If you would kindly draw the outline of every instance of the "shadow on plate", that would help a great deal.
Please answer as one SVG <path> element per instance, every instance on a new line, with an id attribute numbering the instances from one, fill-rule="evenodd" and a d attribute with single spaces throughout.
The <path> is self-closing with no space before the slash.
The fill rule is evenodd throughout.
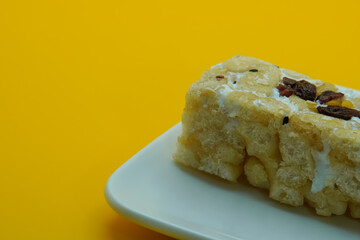
<path id="1" fill-rule="evenodd" d="M 246 192 L 254 201 L 258 201 L 263 202 L 281 211 L 291 212 L 292 213 L 304 217 L 314 219 L 325 224 L 333 225 L 333 227 L 340 228 L 347 231 L 355 233 L 360 235 L 360 220 L 352 218 L 348 212 L 342 216 L 338 216 L 334 215 L 330 217 L 317 216 L 314 209 L 306 204 L 300 207 L 294 207 L 283 204 L 269 198 L 268 195 L 268 191 L 260 189 L 250 186 L 243 174 L 238 183 L 232 183 L 213 175 L 190 168 L 177 163 L 173 163 L 180 169 L 191 177 L 198 179 L 214 187 L 224 189 L 228 191 L 242 193 Z"/>

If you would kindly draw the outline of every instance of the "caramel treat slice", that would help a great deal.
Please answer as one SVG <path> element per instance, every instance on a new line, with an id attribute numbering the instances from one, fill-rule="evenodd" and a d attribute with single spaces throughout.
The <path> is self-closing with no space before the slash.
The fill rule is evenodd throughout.
<path id="1" fill-rule="evenodd" d="M 186 95 L 186 104 L 182 117 L 182 132 L 178 140 L 178 147 L 173 156 L 175 161 L 194 168 L 220 177 L 229 181 L 235 182 L 243 172 L 250 184 L 256 187 L 269 190 L 269 197 L 282 203 L 294 206 L 301 206 L 306 202 L 315 209 L 317 214 L 325 216 L 344 214 L 348 207 L 353 218 L 360 218 L 360 115 L 358 110 L 360 106 L 360 92 L 321 81 L 293 71 L 280 68 L 273 64 L 252 57 L 236 56 L 204 72 L 200 80 L 192 85 Z"/>

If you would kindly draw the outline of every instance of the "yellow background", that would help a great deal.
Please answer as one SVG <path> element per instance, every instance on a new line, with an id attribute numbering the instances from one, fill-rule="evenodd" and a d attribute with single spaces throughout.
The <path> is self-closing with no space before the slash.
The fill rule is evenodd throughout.
<path id="1" fill-rule="evenodd" d="M 180 121 L 186 91 L 192 82 L 196 81 L 204 70 L 237 54 L 252 56 L 334 83 L 360 89 L 359 55 L 360 51 L 360 18 L 358 1 L 289 1 L 285 0 L 259 1 L 98 1 L 0 1 L 0 239 L 170 239 L 164 236 L 137 225 L 114 212 L 105 202 L 103 191 L 107 179 L 119 166 L 158 136 Z"/>

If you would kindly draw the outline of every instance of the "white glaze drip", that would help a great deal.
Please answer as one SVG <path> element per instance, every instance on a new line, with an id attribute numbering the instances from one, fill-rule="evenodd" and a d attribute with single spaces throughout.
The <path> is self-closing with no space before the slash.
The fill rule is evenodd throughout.
<path id="1" fill-rule="evenodd" d="M 313 158 L 315 162 L 315 177 L 312 184 L 311 188 L 311 192 L 315 193 L 323 190 L 324 187 L 333 185 L 333 182 L 335 175 L 331 169 L 329 160 L 328 155 L 330 151 L 330 147 L 329 144 L 324 141 L 323 140 L 323 144 L 324 148 L 323 151 L 319 152 L 312 149 L 311 151 Z"/>

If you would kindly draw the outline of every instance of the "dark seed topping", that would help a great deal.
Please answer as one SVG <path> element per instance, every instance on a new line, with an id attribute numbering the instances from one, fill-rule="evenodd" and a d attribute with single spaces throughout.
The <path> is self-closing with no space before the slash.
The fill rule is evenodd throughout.
<path id="1" fill-rule="evenodd" d="M 330 101 L 336 99 L 341 98 L 345 95 L 343 93 L 339 92 L 327 91 L 322 92 L 319 96 L 318 96 L 316 100 L 318 100 L 320 104 L 323 104 Z"/>
<path id="2" fill-rule="evenodd" d="M 258 72 L 258 69 L 250 69 L 249 72 Z"/>
<path id="3" fill-rule="evenodd" d="M 298 81 L 285 77 L 284 77 L 282 81 L 284 85 L 280 84 L 277 88 L 279 89 L 280 95 L 280 96 L 284 96 L 288 97 L 292 95 L 295 95 L 305 100 L 315 101 L 316 97 L 316 86 L 304 80 Z"/>
<path id="4" fill-rule="evenodd" d="M 220 75 L 215 77 L 218 79 L 223 79 L 225 77 L 221 75 Z"/>
<path id="5" fill-rule="evenodd" d="M 357 110 L 348 108 L 341 106 L 330 106 L 324 107 L 319 106 L 317 109 L 319 113 L 325 115 L 346 120 L 350 120 L 352 117 L 356 117 L 360 118 L 360 112 Z"/>
<path id="6" fill-rule="evenodd" d="M 237 82 L 238 81 L 234 81 L 233 84 L 236 84 Z"/>
<path id="7" fill-rule="evenodd" d="M 288 124 L 289 122 L 289 118 L 290 117 L 286 116 L 283 118 L 283 122 L 282 125 Z"/>

